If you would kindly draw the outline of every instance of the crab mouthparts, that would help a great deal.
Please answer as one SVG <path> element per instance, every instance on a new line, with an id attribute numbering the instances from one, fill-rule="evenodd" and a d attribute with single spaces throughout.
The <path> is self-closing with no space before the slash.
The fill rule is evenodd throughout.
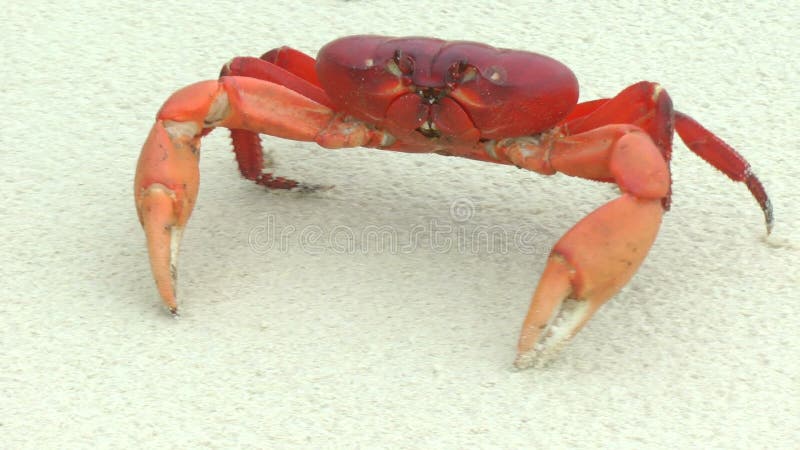
<path id="1" fill-rule="evenodd" d="M 431 105 L 438 104 L 440 100 L 448 96 L 450 92 L 450 89 L 437 87 L 416 87 L 415 91 L 421 98 L 424 104 Z M 441 137 L 441 132 L 437 127 L 431 114 L 430 109 L 428 119 L 419 126 L 416 130 L 424 136 L 428 138 L 437 138 Z"/>
<path id="2" fill-rule="evenodd" d="M 415 90 L 417 94 L 424 99 L 424 101 L 431 105 L 439 102 L 443 98 L 449 94 L 450 90 L 446 88 L 428 87 L 419 87 Z"/>
<path id="3" fill-rule="evenodd" d="M 425 122 L 420 125 L 416 130 L 424 136 L 428 138 L 436 138 L 441 137 L 441 133 L 436 126 L 434 122 L 429 119 Z"/>

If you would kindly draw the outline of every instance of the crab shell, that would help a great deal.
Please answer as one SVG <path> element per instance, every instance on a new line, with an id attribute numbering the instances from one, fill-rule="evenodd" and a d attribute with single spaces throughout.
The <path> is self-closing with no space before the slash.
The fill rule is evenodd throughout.
<path id="1" fill-rule="evenodd" d="M 333 41 L 322 48 L 318 55 L 316 68 L 320 83 L 336 108 L 347 112 L 364 121 L 372 123 L 401 138 L 419 129 L 432 130 L 440 135 L 462 140 L 485 139 L 498 139 L 536 134 L 551 128 L 566 117 L 578 101 L 578 81 L 570 69 L 558 61 L 546 56 L 526 51 L 499 49 L 480 43 L 423 38 L 391 38 L 379 36 L 350 36 Z"/>

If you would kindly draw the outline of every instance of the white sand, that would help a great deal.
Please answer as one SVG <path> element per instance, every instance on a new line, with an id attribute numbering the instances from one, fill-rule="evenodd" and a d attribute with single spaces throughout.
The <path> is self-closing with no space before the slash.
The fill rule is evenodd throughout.
<path id="1" fill-rule="evenodd" d="M 319 5 L 240 0 L 221 3 L 93 2 L 67 7 L 62 2 L 4 2 L 1 28 L 3 125 L 0 134 L 2 297 L 0 304 L 0 448 L 175 447 L 594 448 L 598 446 L 640 448 L 796 448 L 800 421 L 798 331 L 800 243 L 798 104 L 800 100 L 800 5 L 783 2 L 733 3 L 710 11 L 707 2 L 674 2 L 660 8 L 539 4 L 472 8 L 461 2 L 328 1 Z M 615 194 L 611 187 L 560 176 L 546 178 L 514 169 L 431 155 L 416 156 L 361 150 L 330 152 L 305 144 L 267 139 L 282 175 L 337 187 L 321 195 L 273 194 L 239 178 L 223 131 L 204 140 L 201 195 L 182 247 L 181 290 L 183 318 L 174 322 L 158 303 L 131 197 L 132 176 L 139 150 L 159 106 L 173 90 L 191 82 L 215 77 L 221 65 L 234 55 L 256 55 L 284 43 L 314 54 L 329 39 L 352 33 L 414 34 L 475 40 L 550 54 L 571 65 L 581 81 L 583 100 L 612 95 L 641 78 L 660 82 L 669 90 L 677 108 L 692 115 L 744 153 L 770 192 L 776 215 L 775 234 L 765 241 L 761 213 L 744 186 L 732 183 L 677 143 L 673 163 L 675 201 L 651 254 L 629 286 L 607 305 L 549 369 L 512 371 L 517 333 L 550 246 L 578 219 Z M 411 251 L 341 252 L 330 243 L 314 254 L 298 240 L 303 229 L 364 232 L 366 224 L 390 227 L 406 239 L 415 225 L 450 224 L 453 204 L 475 208 L 465 226 L 534 233 L 535 245 L 490 251 L 477 240 L 465 241 L 480 248 L 443 251 L 421 240 Z M 258 231 L 271 224 L 280 231 L 295 227 L 285 247 L 266 252 Z"/>

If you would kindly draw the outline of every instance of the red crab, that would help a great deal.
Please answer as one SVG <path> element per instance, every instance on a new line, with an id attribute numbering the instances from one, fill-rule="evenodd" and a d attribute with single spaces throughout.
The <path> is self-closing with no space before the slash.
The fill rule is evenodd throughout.
<path id="1" fill-rule="evenodd" d="M 172 313 L 177 313 L 176 288 L 177 256 L 181 234 L 195 204 L 199 183 L 198 161 L 201 138 L 216 126 L 230 128 L 236 157 L 242 176 L 270 188 L 290 189 L 302 186 L 298 182 L 262 172 L 263 158 L 258 133 L 316 143 L 325 148 L 368 147 L 400 152 L 435 153 L 513 165 L 547 175 L 560 173 L 618 185 L 621 194 L 574 225 L 553 247 L 522 327 L 515 365 L 522 368 L 546 363 L 636 272 L 655 240 L 664 213 L 670 206 L 671 181 L 669 164 L 674 130 L 692 151 L 732 179 L 744 182 L 763 210 L 769 234 L 773 221 L 769 197 L 743 157 L 689 116 L 674 110 L 668 93 L 656 83 L 642 81 L 623 90 L 616 97 L 578 103 L 578 82 L 569 68 L 552 58 L 524 51 L 497 49 L 484 44 L 415 37 L 350 36 L 335 40 L 320 50 L 317 60 L 285 46 L 258 57 L 236 57 L 223 67 L 219 80 L 202 81 L 175 92 L 161 108 L 140 155 L 134 185 L 136 208 L 146 235 L 151 267 L 161 298 Z"/>

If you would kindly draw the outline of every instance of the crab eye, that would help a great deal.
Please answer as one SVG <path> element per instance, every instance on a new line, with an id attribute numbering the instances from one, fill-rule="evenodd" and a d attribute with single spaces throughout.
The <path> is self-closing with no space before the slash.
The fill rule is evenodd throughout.
<path id="1" fill-rule="evenodd" d="M 447 73 L 447 81 L 451 84 L 467 82 L 475 79 L 477 73 L 474 67 L 468 64 L 466 60 L 460 60 L 450 66 Z"/>
<path id="2" fill-rule="evenodd" d="M 412 57 L 403 53 L 399 50 L 396 50 L 391 60 L 386 65 L 387 71 L 398 77 L 403 76 L 408 76 L 412 74 L 414 70 L 414 61 Z"/>

